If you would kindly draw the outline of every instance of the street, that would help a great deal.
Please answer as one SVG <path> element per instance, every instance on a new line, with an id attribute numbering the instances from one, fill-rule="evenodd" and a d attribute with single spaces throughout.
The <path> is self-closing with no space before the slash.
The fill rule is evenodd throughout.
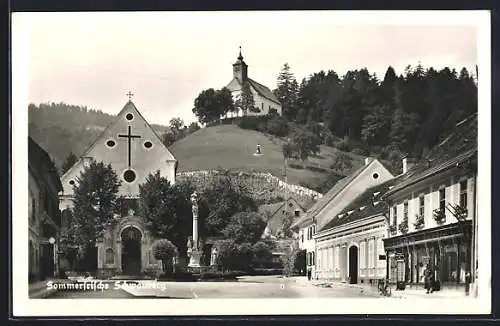
<path id="1" fill-rule="evenodd" d="M 302 278 L 282 278 L 278 276 L 248 276 L 240 278 L 236 281 L 220 282 L 169 282 L 141 281 L 128 285 L 119 284 L 112 281 L 107 283 L 107 289 L 74 290 L 56 291 L 48 298 L 146 298 L 185 299 L 208 298 L 330 298 L 379 297 L 375 291 L 368 291 L 353 287 L 345 286 L 326 287 L 316 286 L 307 282 Z"/>

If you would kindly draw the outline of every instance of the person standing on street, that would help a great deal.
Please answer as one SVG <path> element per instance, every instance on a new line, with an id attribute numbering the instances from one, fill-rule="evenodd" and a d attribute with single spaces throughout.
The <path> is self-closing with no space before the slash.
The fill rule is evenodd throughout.
<path id="1" fill-rule="evenodd" d="M 424 273 L 424 284 L 426 291 L 427 294 L 432 293 L 434 290 L 434 274 L 430 264 L 427 264 Z"/>

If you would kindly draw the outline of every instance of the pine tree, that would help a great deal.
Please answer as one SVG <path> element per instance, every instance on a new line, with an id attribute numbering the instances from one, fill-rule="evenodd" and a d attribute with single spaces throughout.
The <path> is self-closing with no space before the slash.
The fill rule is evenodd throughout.
<path id="1" fill-rule="evenodd" d="M 297 112 L 297 107 L 296 105 L 299 86 L 292 72 L 288 63 L 285 63 L 282 68 L 278 76 L 277 81 L 277 89 L 274 90 L 274 93 L 282 105 L 282 112 L 285 117 L 292 119 L 296 116 Z"/>
<path id="2" fill-rule="evenodd" d="M 62 174 L 66 173 L 77 161 L 78 159 L 76 155 L 72 152 L 70 152 L 62 166 L 61 169 Z"/>

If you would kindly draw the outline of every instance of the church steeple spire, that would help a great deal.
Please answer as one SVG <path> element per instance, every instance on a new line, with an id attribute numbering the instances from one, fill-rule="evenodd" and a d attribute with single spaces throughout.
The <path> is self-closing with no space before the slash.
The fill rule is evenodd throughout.
<path id="1" fill-rule="evenodd" d="M 241 51 L 241 45 L 239 48 L 239 54 L 237 62 L 233 64 L 233 76 L 241 82 L 245 82 L 247 80 L 248 76 L 248 68 L 247 64 L 243 61 L 243 57 Z"/>
<path id="2" fill-rule="evenodd" d="M 239 46 L 239 53 L 238 60 L 243 61 L 243 57 L 241 51 L 241 46 Z"/>

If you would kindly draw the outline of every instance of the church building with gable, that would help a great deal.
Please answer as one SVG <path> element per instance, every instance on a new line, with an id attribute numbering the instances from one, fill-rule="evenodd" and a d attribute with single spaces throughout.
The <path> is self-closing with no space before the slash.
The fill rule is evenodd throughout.
<path id="1" fill-rule="evenodd" d="M 260 112 L 253 112 L 249 111 L 245 113 L 247 115 L 259 116 L 260 115 L 267 115 L 273 108 L 280 116 L 282 113 L 282 106 L 280 102 L 269 88 L 260 83 L 257 82 L 249 77 L 248 72 L 248 66 L 245 62 L 241 52 L 241 47 L 240 52 L 236 62 L 233 65 L 233 78 L 226 87 L 230 90 L 234 100 L 236 101 L 241 95 L 242 90 L 244 83 L 248 83 L 253 97 L 255 106 Z M 227 118 L 243 116 L 244 114 L 240 109 L 238 112 L 232 113 L 228 113 Z"/>
<path id="2" fill-rule="evenodd" d="M 60 207 L 64 221 L 65 211 L 73 209 L 73 187 L 78 181 L 80 174 L 92 161 L 103 162 L 111 165 L 121 181 L 118 197 L 122 196 L 133 201 L 139 197 L 139 185 L 144 183 L 149 174 L 159 171 L 161 176 L 166 178 L 174 185 L 177 161 L 136 107 L 133 102 L 129 100 L 117 116 L 116 120 L 108 126 L 72 167 L 61 177 L 61 181 L 63 189 L 60 193 Z M 153 257 L 151 246 L 154 240 L 146 229 L 143 221 L 133 209 L 129 209 L 128 213 L 121 217 L 120 221 L 106 231 L 102 239 L 98 239 L 96 246 L 97 256 L 97 268 L 99 276 L 110 276 L 118 274 L 135 275 L 145 272 L 158 270 L 162 264 Z"/>

